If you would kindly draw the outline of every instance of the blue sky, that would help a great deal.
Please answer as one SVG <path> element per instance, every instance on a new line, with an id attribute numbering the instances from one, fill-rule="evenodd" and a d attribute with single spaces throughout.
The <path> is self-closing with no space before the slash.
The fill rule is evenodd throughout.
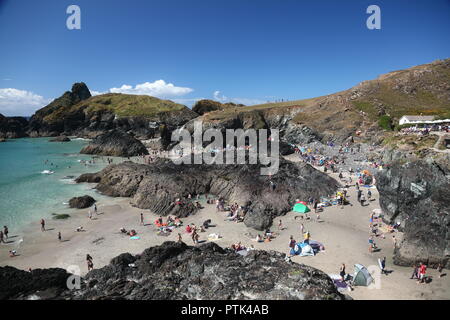
<path id="1" fill-rule="evenodd" d="M 387 72 L 450 57 L 450 0 L 370 0 L 225 0 L 130 0 L 124 1 L 102 0 L 0 0 L 0 113 L 7 115 L 24 115 L 29 114 L 70 88 L 73 82 L 84 81 L 93 92 L 119 92 L 152 94 L 190 105 L 198 98 L 212 98 L 249 104 L 278 99 L 299 99 L 323 95 L 343 90 Z M 81 7 L 81 30 L 68 30 L 66 26 L 66 9 L 71 3 Z M 381 9 L 381 30 L 369 30 L 366 26 L 367 6 L 377 4 Z"/>

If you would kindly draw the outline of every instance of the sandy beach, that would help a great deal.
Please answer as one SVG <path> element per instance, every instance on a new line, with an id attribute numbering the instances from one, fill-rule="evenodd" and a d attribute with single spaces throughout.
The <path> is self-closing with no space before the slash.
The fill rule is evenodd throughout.
<path id="1" fill-rule="evenodd" d="M 131 207 L 128 198 L 108 198 L 107 202 L 98 202 L 98 215 L 94 213 L 92 220 L 87 217 L 89 209 L 73 210 L 70 218 L 63 220 L 47 219 L 46 224 L 47 231 L 41 232 L 39 221 L 35 221 L 23 230 L 10 230 L 9 243 L 0 245 L 0 266 L 10 265 L 24 270 L 42 268 L 58 267 L 73 270 L 73 266 L 78 266 L 82 275 L 87 272 L 85 257 L 89 253 L 93 258 L 95 268 L 99 268 L 109 263 L 110 259 L 122 253 L 128 252 L 138 254 L 148 247 L 158 245 L 166 241 L 176 241 L 178 232 L 182 234 L 183 241 L 190 245 L 194 243 L 183 227 L 192 223 L 199 225 L 210 218 L 215 226 L 200 234 L 200 241 L 205 241 L 210 233 L 220 234 L 222 238 L 216 241 L 220 246 L 227 247 L 240 241 L 246 247 L 253 245 L 255 249 L 272 250 L 288 253 L 288 245 L 291 234 L 297 241 L 302 239 L 300 228 L 302 222 L 311 235 L 311 239 L 324 243 L 325 250 L 312 257 L 293 257 L 292 261 L 315 267 L 329 274 L 338 274 L 342 263 L 346 263 L 347 273 L 353 274 L 353 264 L 360 263 L 367 267 L 377 266 L 377 259 L 386 257 L 386 269 L 392 272 L 387 275 L 381 275 L 379 289 L 370 289 L 366 287 L 355 287 L 355 290 L 344 292 L 355 299 L 450 299 L 450 275 L 439 278 L 437 270 L 428 269 L 427 273 L 434 280 L 428 284 L 417 284 L 415 280 L 410 279 L 412 268 L 395 266 L 392 262 L 393 247 L 392 234 L 387 234 L 385 239 L 378 237 L 374 240 L 381 251 L 372 253 L 368 252 L 369 224 L 369 216 L 373 209 L 379 208 L 377 191 L 375 187 L 371 188 L 374 201 L 363 207 L 356 200 L 356 189 L 352 186 L 349 190 L 349 199 L 351 203 L 342 209 L 338 206 L 327 207 L 321 214 L 321 222 L 317 222 L 312 211 L 310 221 L 300 219 L 300 214 L 292 212 L 276 219 L 272 228 L 278 235 L 274 240 L 268 243 L 258 243 L 251 239 L 249 234 L 256 236 L 257 231 L 248 228 L 242 223 L 225 221 L 226 213 L 216 211 L 215 205 L 209 205 L 202 201 L 204 208 L 195 215 L 182 219 L 184 226 L 175 230 L 168 236 L 159 236 L 153 223 L 157 216 L 147 210 Z M 135 229 L 141 239 L 133 240 L 118 230 L 123 227 L 128 230 Z M 17 250 L 18 256 L 10 258 L 8 252 L 13 249 Z M 140 225 L 140 213 L 144 213 L 145 225 Z M 394 234 L 400 243 L 402 235 L 399 231 Z M 281 220 L 284 230 L 278 231 L 278 221 Z M 78 226 L 83 226 L 84 232 L 75 232 Z M 58 231 L 62 233 L 62 242 L 57 239 Z M 339 181 L 336 174 L 329 174 Z"/>

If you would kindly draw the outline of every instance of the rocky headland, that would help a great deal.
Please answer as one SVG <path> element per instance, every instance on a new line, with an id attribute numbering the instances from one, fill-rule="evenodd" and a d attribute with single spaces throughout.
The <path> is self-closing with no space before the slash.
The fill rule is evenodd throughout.
<path id="1" fill-rule="evenodd" d="M 28 299 L 115 300 L 119 299 L 134 300 L 209 300 L 259 299 L 266 300 L 343 300 L 344 296 L 338 292 L 332 280 L 320 270 L 304 265 L 285 261 L 285 255 L 274 251 L 249 251 L 245 257 L 228 249 L 224 249 L 213 243 L 192 247 L 182 243 L 166 242 L 159 246 L 149 248 L 138 255 L 122 254 L 111 260 L 110 264 L 102 268 L 91 271 L 81 280 L 81 289 L 67 290 L 67 280 L 70 275 L 64 269 L 40 269 L 29 272 L 7 267 L 0 267 L 0 299 Z"/>

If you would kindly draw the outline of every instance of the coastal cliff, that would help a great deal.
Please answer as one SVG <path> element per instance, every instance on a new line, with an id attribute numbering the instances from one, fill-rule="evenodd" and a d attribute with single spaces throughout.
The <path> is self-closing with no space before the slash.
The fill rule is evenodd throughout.
<path id="1" fill-rule="evenodd" d="M 0 139 L 22 138 L 27 136 L 26 131 L 28 125 L 28 121 L 22 117 L 6 117 L 0 114 Z"/>
<path id="2" fill-rule="evenodd" d="M 448 157 L 436 161 L 432 159 L 409 162 L 405 164 L 397 163 L 377 174 L 377 187 L 380 194 L 380 205 L 386 215 L 385 219 L 389 222 L 400 222 L 404 237 L 394 254 L 394 262 L 399 265 L 410 266 L 416 263 L 423 262 L 435 267 L 440 263 L 448 268 L 450 267 L 450 163 Z"/>
<path id="3" fill-rule="evenodd" d="M 165 128 L 173 130 L 199 115 L 185 106 L 169 101 L 148 96 L 119 94 L 112 93 L 92 96 L 85 83 L 75 83 L 70 91 L 68 91 L 45 107 L 37 111 L 30 121 L 27 132 L 30 137 L 69 135 L 75 135 L 88 138 L 93 138 L 110 130 L 117 129 L 132 133 L 138 137 L 144 139 L 159 137 L 161 132 Z"/>

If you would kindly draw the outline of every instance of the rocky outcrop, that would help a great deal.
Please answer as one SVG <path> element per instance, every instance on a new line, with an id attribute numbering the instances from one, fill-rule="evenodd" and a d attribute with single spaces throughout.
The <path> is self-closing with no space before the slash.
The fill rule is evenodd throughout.
<path id="1" fill-rule="evenodd" d="M 61 296 L 64 291 L 67 290 L 66 280 L 70 276 L 64 269 L 38 269 L 28 272 L 7 266 L 5 267 L 0 267 L 0 300 L 23 299 L 33 300 L 38 299 L 55 299 Z"/>
<path id="2" fill-rule="evenodd" d="M 21 138 L 27 136 L 26 131 L 28 125 L 28 121 L 22 117 L 6 117 L 0 114 L 0 138 L 4 139 L 8 138 Z"/>
<path id="3" fill-rule="evenodd" d="M 450 171 L 449 158 L 436 161 L 431 159 L 415 161 L 404 164 L 397 163 L 378 173 L 376 177 L 378 190 L 380 194 L 380 204 L 386 219 L 390 222 L 401 222 L 401 226 L 404 233 L 404 239 L 395 253 L 394 260 L 396 264 L 409 266 L 420 261 L 425 262 L 432 266 L 436 266 L 439 262 L 450 268 Z"/>
<path id="4" fill-rule="evenodd" d="M 49 142 L 70 142 L 71 140 L 67 136 L 63 135 L 62 135 L 60 136 L 59 136 L 55 138 L 49 140 Z"/>
<path id="5" fill-rule="evenodd" d="M 227 109 L 234 108 L 244 107 L 244 105 L 242 104 L 226 103 L 220 103 L 220 102 L 207 99 L 203 99 L 196 102 L 192 109 L 195 112 L 200 115 L 202 115 L 206 113 L 214 111 Z"/>
<path id="6" fill-rule="evenodd" d="M 97 189 L 103 194 L 116 197 L 131 197 L 131 203 L 139 208 L 148 209 L 159 215 L 169 215 L 186 216 L 194 213 L 198 210 L 188 201 L 184 200 L 177 204 L 175 200 L 185 198 L 190 194 L 203 194 L 207 193 L 222 197 L 230 202 L 236 202 L 247 207 L 247 212 L 244 221 L 247 226 L 260 230 L 267 228 L 272 224 L 273 218 L 285 214 L 290 211 L 297 198 L 304 200 L 313 197 L 317 198 L 331 194 L 337 189 L 338 184 L 335 180 L 304 163 L 294 163 L 280 159 L 279 171 L 271 178 L 276 187 L 272 190 L 268 177 L 260 175 L 261 165 L 205 165 L 177 165 L 168 160 L 161 159 L 149 165 L 137 164 L 129 162 L 109 166 L 100 172 L 95 174 L 80 176 L 76 182 L 89 182 L 98 181 Z"/>
<path id="7" fill-rule="evenodd" d="M 84 209 L 85 208 L 91 207 L 96 201 L 95 199 L 90 196 L 86 195 L 84 196 L 78 197 L 74 197 L 69 200 L 69 204 L 70 208 Z"/>
<path id="8" fill-rule="evenodd" d="M 9 267 L 0 268 L 0 299 L 55 299 L 78 300 L 232 300 L 243 300 L 343 300 L 344 296 L 338 292 L 333 282 L 324 272 L 308 266 L 295 263 L 289 263 L 284 260 L 285 255 L 274 251 L 251 251 L 244 257 L 228 249 L 224 249 L 212 242 L 194 248 L 183 243 L 165 242 L 160 246 L 152 247 L 135 256 L 128 253 L 122 254 L 111 260 L 110 264 L 102 268 L 91 271 L 82 279 L 80 289 L 68 290 L 65 286 L 68 275 L 63 269 L 34 270 L 30 273 Z"/>
<path id="9" fill-rule="evenodd" d="M 127 133 L 123 131 L 119 130 L 113 130 L 100 135 L 94 139 L 85 147 L 79 153 L 86 154 L 92 154 L 108 156 L 115 156 L 126 157 L 137 156 L 145 154 L 148 154 L 148 151 L 142 143 L 138 140 Z"/>
<path id="10" fill-rule="evenodd" d="M 58 136 L 66 130 L 76 126 L 78 122 L 77 120 L 78 116 L 75 114 L 70 114 L 70 117 L 61 117 L 61 111 L 69 109 L 72 106 L 91 97 L 91 94 L 85 83 L 81 82 L 82 83 L 76 83 L 72 86 L 72 90 L 66 92 L 60 97 L 51 102 L 49 105 L 39 110 L 31 117 L 28 130 L 28 134 L 32 137 L 45 136 Z M 67 122 L 73 122 L 70 124 Z"/>
<path id="11" fill-rule="evenodd" d="M 185 106 L 168 100 L 162 100 L 154 97 L 143 95 L 133 95 L 109 93 L 92 97 L 85 83 L 77 83 L 72 86 L 72 91 L 68 91 L 47 106 L 37 111 L 31 119 L 28 131 L 30 137 L 68 135 L 75 135 L 88 138 L 93 138 L 110 130 L 120 130 L 131 133 L 141 139 L 151 139 L 160 137 L 161 125 L 167 128 L 169 132 L 180 126 L 199 115 Z"/>

